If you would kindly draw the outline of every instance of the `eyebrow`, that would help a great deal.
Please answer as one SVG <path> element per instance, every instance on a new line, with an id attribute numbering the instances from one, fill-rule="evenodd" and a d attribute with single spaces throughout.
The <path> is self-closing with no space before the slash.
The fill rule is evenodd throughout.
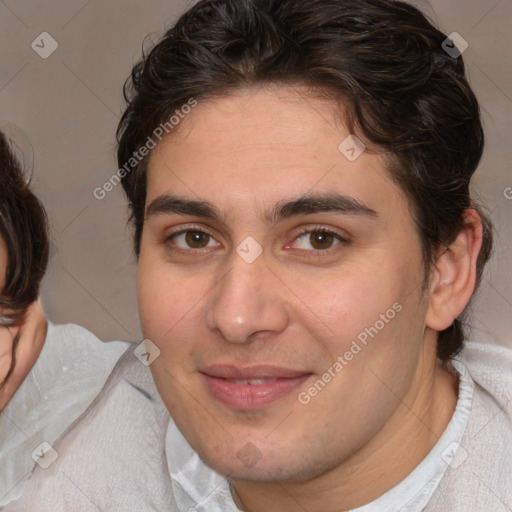
<path id="1" fill-rule="evenodd" d="M 282 201 L 277 204 L 263 215 L 264 220 L 271 224 L 276 224 L 282 220 L 296 216 L 330 212 L 348 215 L 354 215 L 377 219 L 378 213 L 360 201 L 350 196 L 330 193 L 332 194 L 306 195 L 295 199 Z M 157 197 L 147 206 L 146 217 L 161 214 L 177 214 L 194 216 L 216 221 L 225 225 L 225 215 L 212 203 L 202 200 L 194 200 L 166 194 Z"/>

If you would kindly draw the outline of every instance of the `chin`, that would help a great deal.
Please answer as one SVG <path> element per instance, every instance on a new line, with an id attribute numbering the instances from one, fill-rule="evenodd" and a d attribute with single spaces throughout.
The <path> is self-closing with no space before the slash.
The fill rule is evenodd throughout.
<path id="1" fill-rule="evenodd" d="M 232 444 L 224 446 L 226 450 L 222 453 L 206 453 L 210 450 L 202 450 L 198 452 L 204 463 L 217 472 L 233 481 L 267 483 L 271 484 L 277 481 L 292 483 L 303 483 L 318 476 L 329 469 L 325 465 L 325 461 L 314 461 L 306 462 L 299 450 L 293 448 L 287 457 L 277 446 L 258 447 L 251 442 L 247 442 L 237 449 Z M 232 451 L 228 452 L 231 447 Z"/>

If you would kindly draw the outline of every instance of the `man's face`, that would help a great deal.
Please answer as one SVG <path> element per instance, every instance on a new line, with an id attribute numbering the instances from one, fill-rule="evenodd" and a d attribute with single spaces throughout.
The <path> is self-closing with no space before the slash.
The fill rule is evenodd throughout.
<path id="1" fill-rule="evenodd" d="M 350 134 L 335 117 L 338 111 L 335 104 L 306 95 L 305 89 L 277 87 L 270 89 L 254 89 L 199 103 L 172 134 L 155 148 L 149 162 L 147 197 L 148 214 L 143 231 L 138 272 L 138 303 L 144 333 L 162 352 L 150 367 L 160 394 L 180 430 L 205 462 L 230 478 L 260 481 L 309 479 L 339 465 L 384 432 L 398 428 L 405 409 L 399 405 L 418 395 L 426 352 L 432 360 L 432 345 L 424 342 L 427 301 L 422 294 L 423 268 L 420 243 L 405 195 L 389 177 L 384 158 L 367 150 L 354 160 L 358 150 L 348 142 L 338 148 Z"/>

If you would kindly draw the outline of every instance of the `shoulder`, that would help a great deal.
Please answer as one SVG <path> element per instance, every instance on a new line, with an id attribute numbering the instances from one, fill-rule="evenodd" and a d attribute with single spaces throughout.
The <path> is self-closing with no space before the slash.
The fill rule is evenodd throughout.
<path id="1" fill-rule="evenodd" d="M 463 350 L 457 358 L 462 362 L 479 388 L 488 392 L 500 405 L 504 407 L 510 412 L 512 409 L 512 349 L 507 347 L 488 342 L 468 341 L 465 345 Z"/>
<path id="2" fill-rule="evenodd" d="M 478 510 L 509 511 L 512 504 L 510 492 L 512 488 L 512 349 L 489 343 L 469 342 L 457 358 L 474 382 L 474 391 L 468 424 L 463 438 L 439 485 L 425 510 L 429 512 Z"/>
<path id="3" fill-rule="evenodd" d="M 169 416 L 157 393 L 149 368 L 143 365 L 133 354 L 134 346 L 130 346 L 122 356 L 97 399 L 69 430 L 53 446 L 57 458 L 48 468 L 37 467 L 28 483 L 21 499 L 7 507 L 6 511 L 25 510 L 30 503 L 30 511 L 120 510 L 173 510 L 173 498 L 165 454 L 165 438 Z"/>
<path id="4" fill-rule="evenodd" d="M 19 496 L 26 481 L 36 466 L 33 454 L 42 444 L 51 445 L 85 412 L 101 392 L 121 356 L 129 348 L 129 343 L 119 342 L 104 343 L 86 329 L 75 324 L 57 325 L 49 322 L 45 343 L 39 358 L 30 372 L 0 417 L 0 436 L 1 440 L 0 457 L 0 506 Z"/>
<path id="5" fill-rule="evenodd" d="M 99 380 L 104 382 L 121 356 L 131 344 L 125 342 L 117 341 L 103 342 L 87 329 L 75 324 L 63 324 L 59 325 L 49 322 L 45 344 L 40 357 L 33 368 L 33 373 L 41 378 L 45 375 L 51 375 L 53 378 L 52 382 L 65 383 L 77 380 L 77 375 L 93 381 Z"/>
<path id="6" fill-rule="evenodd" d="M 56 325 L 49 322 L 46 340 L 39 358 L 5 410 L 7 416 L 29 435 L 50 426 L 54 429 L 61 429 L 64 424 L 75 420 L 78 415 L 84 412 L 100 392 L 120 358 L 130 345 L 123 342 L 112 342 L 104 343 L 85 328 L 72 324 Z"/>

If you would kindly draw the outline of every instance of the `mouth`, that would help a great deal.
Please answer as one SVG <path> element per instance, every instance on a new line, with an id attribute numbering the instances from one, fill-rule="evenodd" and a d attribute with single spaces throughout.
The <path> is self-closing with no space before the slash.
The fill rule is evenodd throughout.
<path id="1" fill-rule="evenodd" d="M 312 374 L 308 372 L 272 366 L 268 365 L 247 367 L 244 368 L 226 365 L 217 365 L 206 368 L 200 372 L 203 377 L 209 392 L 213 397 L 229 408 L 243 410 L 252 410 L 262 408 L 275 402 L 291 394 L 294 390 L 305 382 Z"/>

